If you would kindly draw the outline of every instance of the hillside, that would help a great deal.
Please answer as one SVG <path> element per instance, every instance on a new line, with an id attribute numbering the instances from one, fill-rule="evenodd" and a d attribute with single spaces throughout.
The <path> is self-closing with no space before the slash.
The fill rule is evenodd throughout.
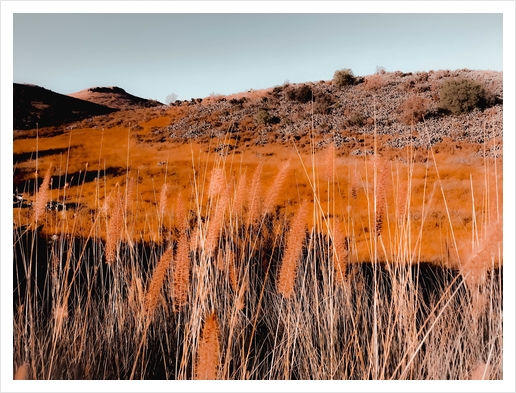
<path id="1" fill-rule="evenodd" d="M 290 175 L 277 200 L 279 211 L 290 214 L 304 197 L 315 203 L 313 177 L 324 173 L 328 154 L 333 154 L 339 192 L 334 197 L 334 217 L 357 224 L 360 229 L 355 241 L 357 260 L 368 260 L 368 235 L 371 225 L 369 213 L 373 170 L 390 174 L 386 187 L 391 213 L 395 213 L 398 190 L 396 179 L 409 175 L 415 209 L 427 199 L 432 187 L 446 187 L 446 200 L 436 196 L 427 217 L 420 210 L 413 213 L 413 228 L 424 227 L 431 237 L 441 237 L 442 243 L 425 243 L 420 255 L 424 261 L 443 261 L 442 251 L 450 244 L 442 228 L 452 224 L 455 239 L 470 239 L 472 221 L 479 215 L 472 215 L 472 195 L 491 195 L 490 203 L 501 202 L 503 129 L 503 75 L 499 72 L 462 70 L 450 71 L 445 70 L 406 74 L 398 72 L 358 77 L 353 85 L 339 88 L 330 81 L 283 85 L 264 90 L 178 102 L 173 105 L 124 111 L 89 118 L 71 124 L 64 130 L 54 126 L 49 133 L 40 129 L 38 160 L 34 160 L 36 145 L 33 130 L 16 134 L 14 148 L 14 186 L 34 200 L 34 191 L 41 184 L 44 172 L 38 172 L 38 179 L 34 182 L 36 164 L 41 168 L 54 167 L 52 199 L 63 199 L 72 206 L 81 206 L 88 222 L 90 214 L 106 204 L 114 190 L 134 182 L 138 189 L 133 226 L 146 231 L 145 240 L 159 241 L 161 230 L 149 231 L 146 215 L 157 208 L 157 195 L 165 184 L 171 202 L 180 192 L 192 199 L 199 182 L 208 184 L 212 169 L 225 166 L 227 182 L 245 177 L 250 185 L 252 173 L 263 164 L 261 193 L 265 193 L 282 165 L 291 160 Z M 439 109 L 439 89 L 443 82 L 459 75 L 481 82 L 493 98 L 489 107 L 475 109 L 468 113 L 454 115 Z M 408 116 L 407 102 L 422 99 L 425 111 L 414 121 Z M 333 183 L 323 183 L 316 189 L 327 197 Z M 26 208 L 16 221 L 23 223 L 31 214 Z M 73 230 L 87 233 L 89 225 L 78 225 Z M 331 205 L 328 199 L 318 202 L 322 207 Z M 348 217 L 346 208 L 355 207 Z M 447 253 L 448 264 L 454 255 Z M 175 225 L 173 219 L 165 225 Z M 484 191 L 488 181 L 490 189 Z"/>
<path id="2" fill-rule="evenodd" d="M 13 83 L 13 130 L 25 130 L 35 128 L 37 123 L 39 127 L 55 126 L 80 120 L 93 116 L 108 114 L 117 111 L 117 109 L 109 108 L 105 106 L 60 94 L 35 85 Z"/>
<path id="3" fill-rule="evenodd" d="M 138 107 L 140 108 L 162 106 L 163 104 L 154 100 L 150 100 L 135 96 L 128 93 L 122 88 L 114 86 L 108 87 L 94 87 L 71 94 L 69 96 L 94 103 L 116 109 L 123 110 L 134 109 Z"/>
<path id="4" fill-rule="evenodd" d="M 177 109 L 177 114 L 167 127 L 154 129 L 149 140 L 192 140 L 205 141 L 230 133 L 237 136 L 248 145 L 286 144 L 293 137 L 302 149 L 309 146 L 312 138 L 317 140 L 316 148 L 321 148 L 333 142 L 340 152 L 356 155 L 367 154 L 363 142 L 364 136 L 372 135 L 374 130 L 386 140 L 380 149 L 397 151 L 410 144 L 416 147 L 424 147 L 437 144 L 447 138 L 456 141 L 482 143 L 488 132 L 489 139 L 495 135 L 501 144 L 503 111 L 502 72 L 458 70 L 454 71 L 435 71 L 404 74 L 400 72 L 358 78 L 355 85 L 339 89 L 329 81 L 277 86 L 269 90 L 244 93 L 229 97 L 210 97 L 201 103 L 197 101 L 183 102 Z M 477 109 L 469 113 L 456 116 L 451 116 L 439 110 L 439 89 L 442 81 L 459 76 L 479 81 L 484 84 L 494 98 L 492 107 L 488 110 Z M 424 115 L 425 121 L 417 121 L 414 125 L 404 112 L 406 103 L 415 97 L 420 97 L 425 101 Z M 484 125 L 488 119 L 490 126 L 486 131 Z M 234 143 L 229 149 L 238 148 Z"/>

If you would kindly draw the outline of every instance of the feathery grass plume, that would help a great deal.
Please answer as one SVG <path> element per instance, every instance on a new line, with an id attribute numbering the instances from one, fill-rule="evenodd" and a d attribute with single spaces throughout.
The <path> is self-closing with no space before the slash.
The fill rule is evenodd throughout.
<path id="1" fill-rule="evenodd" d="M 245 280 L 237 291 L 234 287 L 235 293 L 237 293 L 237 298 L 235 304 L 236 309 L 239 310 L 243 310 L 245 306 L 245 295 L 247 288 L 247 283 Z"/>
<path id="2" fill-rule="evenodd" d="M 52 165 L 50 165 L 46 172 L 45 176 L 36 196 L 36 200 L 34 210 L 34 217 L 37 224 L 40 221 L 44 215 L 46 209 L 46 205 L 50 195 L 50 191 L 49 189 L 52 171 Z"/>
<path id="3" fill-rule="evenodd" d="M 54 291 L 58 292 L 59 290 L 59 279 L 58 281 L 59 264 L 60 260 L 58 256 L 58 252 L 56 250 L 56 246 L 55 242 L 52 246 L 51 257 L 51 275 L 52 287 Z"/>
<path id="4" fill-rule="evenodd" d="M 216 313 L 214 312 L 207 316 L 203 329 L 201 341 L 197 350 L 195 380 L 213 380 L 217 379 L 217 370 L 219 362 L 220 345 L 219 342 L 219 331 Z"/>
<path id="5" fill-rule="evenodd" d="M 123 226 L 123 201 L 118 189 L 117 191 L 118 193 L 113 204 L 107 232 L 106 237 L 107 237 L 106 244 L 106 263 L 110 264 L 114 262 L 116 258 L 116 251 L 118 240 L 120 239 Z"/>
<path id="6" fill-rule="evenodd" d="M 232 214 L 236 216 L 240 215 L 243 209 L 245 200 L 247 195 L 247 179 L 244 173 L 238 181 L 234 199 L 232 207 Z"/>
<path id="7" fill-rule="evenodd" d="M 351 188 L 351 197 L 356 200 L 358 195 L 358 191 L 360 187 L 361 181 L 360 176 L 356 167 L 355 165 L 352 177 Z"/>
<path id="8" fill-rule="evenodd" d="M 159 214 L 162 218 L 163 217 L 167 209 L 168 186 L 168 185 L 169 184 L 165 183 L 164 183 L 161 189 L 160 195 L 159 210 Z"/>
<path id="9" fill-rule="evenodd" d="M 263 168 L 263 163 L 260 163 L 257 167 L 253 175 L 250 191 L 247 198 L 248 206 L 246 225 L 249 226 L 255 223 L 258 218 L 260 211 L 260 206 L 261 200 L 260 195 L 260 181 L 261 175 Z"/>
<path id="10" fill-rule="evenodd" d="M 331 143 L 327 149 L 324 162 L 325 166 L 325 170 L 324 172 L 323 179 L 327 181 L 331 181 L 334 179 L 335 171 L 335 147 L 334 143 Z"/>
<path id="11" fill-rule="evenodd" d="M 376 232 L 376 236 L 382 235 L 381 234 L 383 226 L 383 217 L 385 209 L 386 197 L 386 186 L 388 178 L 387 164 L 387 160 L 380 159 L 378 163 L 377 181 L 376 196 L 376 213 L 375 220 Z"/>
<path id="12" fill-rule="evenodd" d="M 225 173 L 223 168 L 214 168 L 211 175 L 210 184 L 208 192 L 208 196 L 212 198 L 220 193 L 225 185 Z"/>
<path id="13" fill-rule="evenodd" d="M 177 199 L 176 203 L 175 216 L 176 226 L 181 232 L 186 230 L 187 229 L 188 221 L 188 217 L 187 208 L 184 201 L 181 193 L 179 193 Z"/>
<path id="14" fill-rule="evenodd" d="M 335 226 L 333 236 L 333 258 L 337 285 L 343 285 L 347 278 L 347 267 L 348 257 L 347 240 L 344 235 L 339 226 Z"/>
<path id="15" fill-rule="evenodd" d="M 109 209 L 111 201 L 111 195 L 107 195 L 102 204 L 99 211 L 100 214 L 106 216 L 109 214 Z"/>
<path id="16" fill-rule="evenodd" d="M 134 177 L 130 177 L 126 186 L 125 203 L 125 207 L 126 211 L 131 207 L 134 199 L 134 195 L 136 187 L 136 181 Z"/>
<path id="17" fill-rule="evenodd" d="M 205 248 L 206 254 L 210 256 L 213 255 L 217 245 L 219 237 L 219 235 L 224 223 L 224 217 L 226 209 L 228 204 L 229 198 L 229 187 L 226 187 L 224 192 L 220 197 L 214 213 L 210 218 L 206 237 Z"/>
<path id="18" fill-rule="evenodd" d="M 201 233 L 199 227 L 196 226 L 193 230 L 190 237 L 189 246 L 189 251 L 193 252 L 197 250 L 197 248 L 201 241 L 200 236 Z"/>
<path id="19" fill-rule="evenodd" d="M 176 255 L 173 273 L 173 286 L 172 284 L 174 308 L 177 312 L 179 310 L 188 303 L 188 295 L 190 287 L 190 268 L 189 247 L 189 243 L 186 235 L 183 231 L 179 239 Z"/>
<path id="20" fill-rule="evenodd" d="M 292 296 L 297 272 L 298 263 L 302 249 L 305 236 L 305 229 L 309 210 L 308 207 L 308 201 L 303 201 L 294 218 L 287 238 L 285 250 L 279 273 L 277 287 L 278 292 L 288 299 Z"/>
<path id="21" fill-rule="evenodd" d="M 404 217 L 407 211 L 408 193 L 407 187 L 407 183 L 406 182 L 402 180 L 400 185 L 398 185 L 396 201 L 396 215 L 401 218 Z"/>
<path id="22" fill-rule="evenodd" d="M 173 251 L 170 245 L 166 250 L 161 257 L 154 270 L 147 292 L 145 296 L 145 314 L 151 318 L 157 305 L 160 297 L 160 293 L 163 286 L 164 281 L 168 271 L 172 263 L 173 255 Z"/>
<path id="23" fill-rule="evenodd" d="M 18 367 L 13 377 L 13 380 L 28 380 L 29 378 L 29 365 L 26 363 Z"/>
<path id="24" fill-rule="evenodd" d="M 283 185 L 287 177 L 289 169 L 291 165 L 291 159 L 288 159 L 283 165 L 280 170 L 275 179 L 267 194 L 264 205 L 263 214 L 266 214 L 272 210 L 280 192 Z"/>
<path id="25" fill-rule="evenodd" d="M 470 288 L 475 288 L 481 286 L 484 282 L 487 276 L 487 272 L 493 268 L 498 268 L 502 262 L 499 259 L 499 255 L 502 255 L 502 249 L 503 227 L 501 219 L 499 222 L 493 222 L 487 227 L 486 234 L 473 249 L 465 253 L 461 262 L 460 269 L 461 274 L 465 277 L 466 283 Z"/>
<path id="26" fill-rule="evenodd" d="M 225 256 L 221 249 L 219 250 L 216 257 L 216 261 L 215 265 L 218 270 L 220 271 L 224 271 L 225 269 Z"/>

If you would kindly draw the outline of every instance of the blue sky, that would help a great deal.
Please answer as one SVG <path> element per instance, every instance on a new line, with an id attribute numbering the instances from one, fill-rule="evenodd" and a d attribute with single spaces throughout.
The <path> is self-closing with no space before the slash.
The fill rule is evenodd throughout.
<path id="1" fill-rule="evenodd" d="M 59 14 L 13 14 L 13 82 L 36 84 L 60 93 L 68 94 L 94 86 L 119 86 L 136 95 L 165 102 L 167 94 L 174 93 L 181 99 L 205 97 L 212 93 L 227 94 L 279 85 L 286 81 L 299 82 L 331 79 L 335 70 L 348 67 L 357 75 L 373 74 L 379 65 L 390 71 L 416 71 L 459 68 L 503 70 L 503 14 L 363 14 L 330 13 L 326 14 L 172 14 Z"/>

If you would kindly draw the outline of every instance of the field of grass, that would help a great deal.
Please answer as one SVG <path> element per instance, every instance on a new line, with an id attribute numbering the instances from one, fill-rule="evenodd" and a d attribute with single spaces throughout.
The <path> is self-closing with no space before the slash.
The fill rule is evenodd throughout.
<path id="1" fill-rule="evenodd" d="M 502 379 L 502 160 L 470 154 L 479 146 L 447 140 L 428 149 L 408 147 L 396 150 L 384 148 L 386 135 L 364 135 L 363 147 L 373 154 L 358 157 L 332 145 L 317 148 L 318 135 L 309 134 L 305 139 L 261 146 L 243 142 L 232 133 L 204 142 L 144 142 L 154 127 L 166 126 L 183 108 L 173 108 L 141 124 L 137 131 L 125 127 L 76 129 L 60 134 L 14 140 L 14 179 L 33 207 L 14 208 L 14 369 L 33 379 Z M 75 207 L 52 212 L 44 208 L 51 199 Z M 222 144 L 238 147 L 224 155 L 214 148 Z"/>

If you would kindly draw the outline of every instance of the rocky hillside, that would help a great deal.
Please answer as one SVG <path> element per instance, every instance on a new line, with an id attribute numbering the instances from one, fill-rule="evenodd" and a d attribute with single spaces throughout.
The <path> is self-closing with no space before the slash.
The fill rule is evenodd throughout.
<path id="1" fill-rule="evenodd" d="M 115 127 L 130 128 L 135 138 L 141 143 L 186 142 L 193 141 L 201 143 L 210 141 L 210 148 L 219 154 L 272 144 L 280 146 L 294 140 L 300 151 L 307 152 L 315 145 L 316 150 L 333 143 L 341 154 L 366 155 L 373 153 L 368 139 L 375 133 L 381 139 L 380 152 L 385 149 L 398 150 L 410 145 L 416 148 L 436 145 L 446 139 L 448 150 L 454 146 L 453 141 L 471 143 L 475 154 L 501 155 L 503 130 L 503 72 L 477 71 L 462 69 L 453 71 L 445 70 L 412 73 L 392 72 L 353 78 L 354 82 L 349 86 L 337 87 L 332 80 L 283 85 L 257 91 L 253 90 L 228 96 L 213 96 L 176 102 L 168 106 L 135 97 L 116 87 L 91 88 L 73 95 L 80 98 L 94 100 L 104 108 L 108 105 L 121 109 L 132 107 L 131 111 L 115 112 L 74 122 L 69 128 L 109 129 Z M 441 107 L 440 91 L 443 84 L 457 77 L 466 78 L 482 85 L 489 99 L 484 105 L 466 113 L 454 115 Z M 483 141 L 490 141 L 486 147 Z"/>
<path id="2" fill-rule="evenodd" d="M 152 142 L 171 140 L 207 140 L 216 137 L 223 138 L 228 132 L 235 137 L 217 148 L 222 151 L 230 151 L 237 148 L 237 143 L 264 145 L 271 143 L 285 143 L 293 137 L 301 147 L 310 146 L 310 138 L 316 137 L 318 147 L 323 147 L 331 142 L 354 155 L 370 154 L 370 150 L 364 150 L 363 137 L 375 133 L 385 136 L 384 142 L 393 149 L 402 148 L 410 143 L 417 148 L 437 144 L 445 138 L 453 140 L 480 143 L 495 136 L 495 145 L 489 145 L 492 154 L 501 155 L 503 115 L 503 76 L 502 72 L 482 71 L 463 70 L 451 71 L 446 70 L 412 73 L 392 72 L 356 78 L 353 86 L 337 87 L 330 80 L 300 84 L 288 84 L 261 91 L 251 91 L 227 97 L 213 97 L 175 103 L 172 120 L 167 127 L 154 127 L 151 134 L 143 139 Z M 491 98 L 488 107 L 475 109 L 467 114 L 453 115 L 441 109 L 439 91 L 443 82 L 455 77 L 463 77 L 481 83 Z"/>

